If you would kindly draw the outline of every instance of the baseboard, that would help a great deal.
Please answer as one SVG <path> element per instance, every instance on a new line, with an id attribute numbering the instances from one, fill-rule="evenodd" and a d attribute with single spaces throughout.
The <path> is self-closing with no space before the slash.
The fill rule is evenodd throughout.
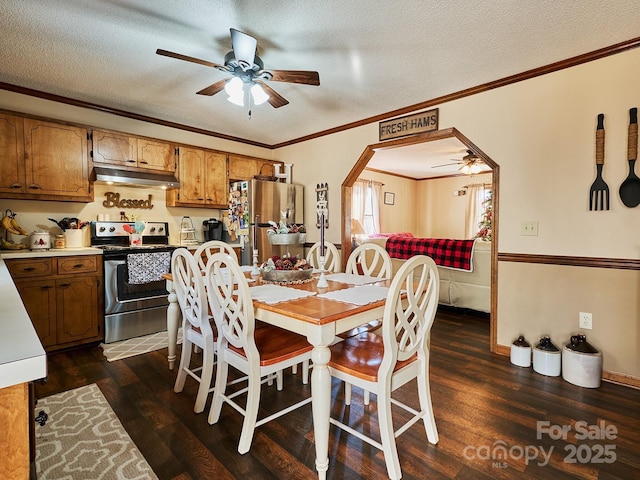
<path id="1" fill-rule="evenodd" d="M 629 375 L 616 372 L 607 371 L 603 371 L 602 376 L 602 380 L 605 381 L 636 389 L 640 389 L 640 378 Z M 504 356 L 510 356 L 510 346 L 502 345 L 497 345 L 494 353 Z"/>

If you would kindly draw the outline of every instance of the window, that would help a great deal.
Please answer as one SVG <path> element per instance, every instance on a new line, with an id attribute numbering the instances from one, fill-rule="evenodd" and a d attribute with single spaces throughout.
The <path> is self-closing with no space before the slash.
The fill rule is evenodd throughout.
<path id="1" fill-rule="evenodd" d="M 367 180 L 358 180 L 353 184 L 352 195 L 352 218 L 358 220 L 363 227 L 366 234 L 380 233 L 379 213 L 380 209 L 379 205 L 382 183 Z"/>

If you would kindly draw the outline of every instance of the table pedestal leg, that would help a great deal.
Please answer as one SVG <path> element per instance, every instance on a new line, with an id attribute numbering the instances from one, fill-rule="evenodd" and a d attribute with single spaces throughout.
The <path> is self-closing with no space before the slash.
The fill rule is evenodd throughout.
<path id="1" fill-rule="evenodd" d="M 311 377 L 311 384 L 313 400 L 312 404 L 313 420 L 316 454 L 316 468 L 318 472 L 318 479 L 325 480 L 329 462 L 328 455 L 329 431 L 330 426 L 331 378 L 327 364 L 330 359 L 330 349 L 326 346 L 315 346 L 312 352 L 312 357 L 313 365 Z"/>
<path id="2" fill-rule="evenodd" d="M 168 359 L 169 369 L 173 370 L 176 358 L 177 341 L 179 324 L 180 324 L 180 308 L 179 308 L 177 296 L 171 282 L 167 281 L 167 289 L 169 293 L 168 299 L 169 303 L 167 311 L 167 321 L 168 343 Z"/>

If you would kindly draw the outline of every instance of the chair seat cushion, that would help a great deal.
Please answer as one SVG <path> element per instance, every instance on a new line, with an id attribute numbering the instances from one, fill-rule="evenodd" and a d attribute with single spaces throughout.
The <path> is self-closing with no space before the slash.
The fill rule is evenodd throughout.
<path id="1" fill-rule="evenodd" d="M 216 325 L 215 321 L 213 317 L 209 317 L 208 319 L 213 333 L 213 337 L 214 341 L 217 340 L 217 332 Z M 190 324 L 191 329 L 201 335 L 202 335 L 202 333 L 201 328 L 192 324 Z"/>
<path id="2" fill-rule="evenodd" d="M 305 337 L 271 325 L 266 324 L 259 328 L 255 329 L 254 334 L 255 343 L 260 355 L 260 366 L 268 366 L 303 354 L 311 351 L 313 347 L 309 343 Z M 246 356 L 243 349 L 234 347 L 230 344 L 228 348 L 241 355 Z"/>
<path id="3" fill-rule="evenodd" d="M 329 367 L 365 380 L 373 382 L 377 382 L 379 368 L 383 357 L 384 349 L 382 336 L 369 332 L 365 332 L 358 335 L 347 338 L 344 341 L 337 343 L 330 347 L 331 351 L 331 358 L 328 364 Z M 415 355 L 406 361 L 397 361 L 394 371 L 397 371 L 417 359 Z"/>

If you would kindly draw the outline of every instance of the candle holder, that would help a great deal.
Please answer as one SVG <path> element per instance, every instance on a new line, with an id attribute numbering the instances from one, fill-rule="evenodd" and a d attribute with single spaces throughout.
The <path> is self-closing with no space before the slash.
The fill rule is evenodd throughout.
<path id="1" fill-rule="evenodd" d="M 253 268 L 251 271 L 251 275 L 254 276 L 258 276 L 260 275 L 260 271 L 258 267 L 258 249 L 253 249 L 253 261 L 252 266 L 253 264 Z"/>
<path id="2" fill-rule="evenodd" d="M 320 276 L 317 283 L 317 287 L 320 288 L 327 288 L 328 286 L 328 281 L 326 280 L 325 273 L 325 257 L 326 256 L 322 255 L 319 258 L 319 268 L 321 272 Z"/>

